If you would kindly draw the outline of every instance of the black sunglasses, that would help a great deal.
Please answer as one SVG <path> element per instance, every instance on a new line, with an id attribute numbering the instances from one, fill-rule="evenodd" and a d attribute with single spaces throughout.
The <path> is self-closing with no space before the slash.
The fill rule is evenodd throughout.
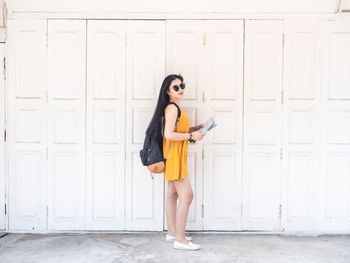
<path id="1" fill-rule="evenodd" d="M 181 89 L 185 89 L 185 83 L 181 83 L 179 87 L 179 85 L 174 85 L 173 88 L 175 91 L 179 91 L 180 87 Z"/>

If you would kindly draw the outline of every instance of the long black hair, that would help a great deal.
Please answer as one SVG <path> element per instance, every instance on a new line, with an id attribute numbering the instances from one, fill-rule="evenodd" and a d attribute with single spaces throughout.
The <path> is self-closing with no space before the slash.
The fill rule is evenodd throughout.
<path id="1" fill-rule="evenodd" d="M 161 134 L 162 128 L 162 119 L 164 112 L 165 109 L 170 100 L 170 98 L 168 94 L 167 95 L 167 91 L 169 91 L 170 85 L 173 80 L 177 79 L 181 80 L 182 83 L 184 78 L 180 75 L 175 74 L 171 74 L 164 78 L 159 94 L 158 99 L 158 100 L 153 116 L 146 131 L 146 136 L 148 133 L 152 137 L 157 139 L 162 146 L 162 138 Z"/>

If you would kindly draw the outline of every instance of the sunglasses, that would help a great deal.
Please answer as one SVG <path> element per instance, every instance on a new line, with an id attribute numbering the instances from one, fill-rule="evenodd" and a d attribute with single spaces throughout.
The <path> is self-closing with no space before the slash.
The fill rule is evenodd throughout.
<path id="1" fill-rule="evenodd" d="M 173 88 L 175 91 L 179 91 L 180 87 L 181 89 L 185 89 L 185 83 L 181 83 L 180 85 L 174 85 Z"/>

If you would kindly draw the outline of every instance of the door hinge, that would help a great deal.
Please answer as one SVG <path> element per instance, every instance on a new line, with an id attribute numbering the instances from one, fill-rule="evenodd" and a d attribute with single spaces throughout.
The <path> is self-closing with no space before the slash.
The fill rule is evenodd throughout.
<path id="1" fill-rule="evenodd" d="M 6 202 L 4 206 L 5 206 L 5 216 L 7 213 L 7 207 Z"/>
<path id="2" fill-rule="evenodd" d="M 202 41 L 204 47 L 206 44 L 206 35 L 204 32 L 203 36 L 203 40 Z"/>
<path id="3" fill-rule="evenodd" d="M 285 42 L 285 34 L 282 34 L 282 45 L 284 48 Z"/>
<path id="4" fill-rule="evenodd" d="M 204 204 L 202 204 L 201 211 L 201 216 L 204 217 Z"/>
<path id="5" fill-rule="evenodd" d="M 203 91 L 202 96 L 202 101 L 205 102 L 205 91 Z"/>
<path id="6" fill-rule="evenodd" d="M 280 148 L 280 160 L 284 159 L 283 158 L 283 148 Z"/>
<path id="7" fill-rule="evenodd" d="M 4 57 L 3 60 L 3 77 L 5 81 L 6 79 L 6 57 Z"/>
<path id="8" fill-rule="evenodd" d="M 7 136 L 6 127 L 4 130 L 4 142 L 6 142 L 7 138 Z"/>
<path id="9" fill-rule="evenodd" d="M 281 219 L 282 211 L 282 206 L 280 204 L 279 209 L 279 216 Z"/>
<path id="10" fill-rule="evenodd" d="M 281 91 L 281 104 L 283 104 L 284 100 L 284 93 L 285 92 Z"/>

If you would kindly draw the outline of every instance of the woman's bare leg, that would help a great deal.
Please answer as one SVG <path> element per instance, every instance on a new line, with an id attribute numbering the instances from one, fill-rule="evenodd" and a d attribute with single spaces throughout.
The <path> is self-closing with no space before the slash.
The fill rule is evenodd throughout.
<path id="1" fill-rule="evenodd" d="M 174 185 L 172 180 L 169 180 L 168 183 L 167 197 L 166 204 L 166 212 L 167 226 L 168 230 L 167 232 L 169 235 L 176 236 L 176 221 L 177 201 L 178 195 L 177 193 Z"/>
<path id="2" fill-rule="evenodd" d="M 189 208 L 193 199 L 193 193 L 190 182 L 189 177 L 189 176 L 177 181 L 175 179 L 173 182 L 176 190 L 179 197 L 179 205 L 177 209 L 176 216 L 176 241 L 181 242 L 188 245 L 189 241 L 185 239 L 185 228 L 188 214 Z"/>

